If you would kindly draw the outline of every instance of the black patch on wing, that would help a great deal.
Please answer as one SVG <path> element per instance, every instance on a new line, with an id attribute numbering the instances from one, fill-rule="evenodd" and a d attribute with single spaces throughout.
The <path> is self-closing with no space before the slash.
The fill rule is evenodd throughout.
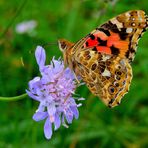
<path id="1" fill-rule="evenodd" d="M 98 30 L 103 32 L 108 36 L 110 36 L 111 35 L 109 31 L 110 30 L 107 30 L 103 28 L 95 28 Z"/>
<path id="2" fill-rule="evenodd" d="M 137 52 L 132 48 L 130 48 L 130 52 L 133 53 Z"/>
<path id="3" fill-rule="evenodd" d="M 98 43 L 99 41 L 99 46 L 107 46 L 107 40 L 103 41 L 105 40 L 101 40 L 98 36 L 97 38 Z"/>
<path id="4" fill-rule="evenodd" d="M 128 57 L 129 63 L 131 63 L 133 59 L 131 58 L 129 58 L 130 53 L 133 53 L 131 54 L 135 53 L 136 55 L 136 51 L 132 46 L 131 48 L 131 43 L 133 35 L 131 35 L 129 39 L 129 43 L 128 48 L 130 50 L 126 51 L 125 56 L 127 59 Z"/>
<path id="5" fill-rule="evenodd" d="M 88 43 L 88 42 L 85 43 L 86 45 L 87 48 L 89 46 Z"/>
<path id="6" fill-rule="evenodd" d="M 112 107 L 110 106 L 114 101 L 115 99 L 113 97 L 109 102 L 109 107 Z"/>
<path id="7" fill-rule="evenodd" d="M 142 34 L 139 34 L 138 38 L 139 40 L 142 36 Z"/>
<path id="8" fill-rule="evenodd" d="M 116 24 L 114 24 L 110 21 L 108 21 L 108 22 L 102 25 L 101 27 L 105 28 L 106 29 L 110 30 L 115 33 L 119 33 L 120 32 Z"/>
<path id="9" fill-rule="evenodd" d="M 100 64 L 99 62 L 99 72 L 102 73 L 104 72 L 106 67 L 105 62 L 101 62 Z"/>
<path id="10" fill-rule="evenodd" d="M 125 57 L 128 58 L 129 58 L 129 55 L 130 51 L 129 50 L 125 53 Z"/>
<path id="11" fill-rule="evenodd" d="M 142 31 L 143 34 L 147 29 L 145 27 Z"/>
<path id="12" fill-rule="evenodd" d="M 97 51 L 96 45 L 93 49 L 92 47 L 92 51 L 98 52 Z"/>
<path id="13" fill-rule="evenodd" d="M 93 40 L 95 39 L 95 36 L 92 34 L 91 33 L 89 37 Z"/>
<path id="14" fill-rule="evenodd" d="M 101 74 L 105 71 L 105 67 L 99 67 L 99 70 Z"/>
<path id="15" fill-rule="evenodd" d="M 126 28 L 121 28 L 121 31 L 119 31 L 119 35 L 121 40 L 125 40 L 127 38 L 128 34 L 127 32 L 126 34 Z"/>
<path id="16" fill-rule="evenodd" d="M 97 64 L 95 63 L 91 66 L 91 70 L 93 70 L 93 71 L 97 68 Z"/>
<path id="17" fill-rule="evenodd" d="M 108 22 L 102 25 L 101 27 L 103 27 L 107 29 L 112 31 L 112 32 L 120 34 L 119 35 L 121 40 L 125 40 L 127 38 L 128 34 L 127 32 L 126 34 L 126 28 L 119 28 L 122 30 L 119 30 L 116 24 L 114 24 L 110 21 L 108 21 Z M 104 30 L 106 29 L 100 28 Z"/>
<path id="18" fill-rule="evenodd" d="M 115 47 L 113 45 L 109 48 L 111 49 L 111 54 L 116 55 L 118 55 L 120 53 L 119 49 Z"/>

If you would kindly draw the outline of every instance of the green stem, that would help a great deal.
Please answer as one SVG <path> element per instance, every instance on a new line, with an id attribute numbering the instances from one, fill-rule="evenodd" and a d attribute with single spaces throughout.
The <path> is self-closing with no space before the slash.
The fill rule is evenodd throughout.
<path id="1" fill-rule="evenodd" d="M 0 101 L 16 101 L 24 99 L 27 95 L 26 93 L 18 96 L 12 97 L 0 97 Z"/>

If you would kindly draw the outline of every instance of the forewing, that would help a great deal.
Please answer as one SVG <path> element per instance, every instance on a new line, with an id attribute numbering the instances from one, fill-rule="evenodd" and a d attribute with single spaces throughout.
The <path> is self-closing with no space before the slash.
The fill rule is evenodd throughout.
<path id="1" fill-rule="evenodd" d="M 85 37 L 76 43 L 74 48 L 75 48 L 79 47 L 79 51 L 80 50 L 88 48 L 92 48 L 97 49 L 97 51 L 101 53 L 105 53 L 111 55 L 116 55 L 122 58 L 126 58 L 130 61 L 129 62 L 133 61 L 135 55 L 138 42 L 143 33 L 145 32 L 148 27 L 148 18 L 143 10 L 134 10 L 133 11 L 129 11 L 125 13 L 118 15 L 118 16 L 111 19 L 99 27 L 98 27 Z"/>

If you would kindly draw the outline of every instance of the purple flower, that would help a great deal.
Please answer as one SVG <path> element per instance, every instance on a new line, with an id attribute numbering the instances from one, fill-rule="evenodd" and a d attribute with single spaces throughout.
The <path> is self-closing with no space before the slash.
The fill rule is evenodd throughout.
<path id="1" fill-rule="evenodd" d="M 18 24 L 17 24 L 15 29 L 18 34 L 26 34 L 24 33 L 28 34 L 32 35 L 30 34 L 35 33 L 35 29 L 37 26 L 37 21 L 33 20 L 27 20 L 29 21 L 24 21 Z"/>
<path id="2" fill-rule="evenodd" d="M 36 47 L 35 55 L 36 59 L 38 66 L 39 64 L 39 69 L 41 73 L 41 77 L 35 77 L 33 80 L 29 81 L 29 90 L 26 90 L 27 94 L 32 98 L 40 103 L 38 108 L 36 112 L 33 116 L 34 121 L 38 121 L 46 119 L 44 126 L 44 133 L 46 138 L 49 139 L 51 138 L 53 130 L 52 127 L 54 124 L 54 130 L 57 130 L 60 126 L 61 124 L 67 127 L 68 127 L 66 123 L 71 124 L 74 118 L 78 120 L 79 113 L 77 108 L 82 104 L 76 104 L 75 100 L 83 100 L 83 98 L 76 98 L 72 97 L 77 86 L 73 72 L 68 68 L 64 68 L 63 60 L 62 62 L 61 59 L 56 60 L 53 58 L 50 64 L 51 65 L 45 65 L 46 56 L 45 51 L 41 46 Z"/>

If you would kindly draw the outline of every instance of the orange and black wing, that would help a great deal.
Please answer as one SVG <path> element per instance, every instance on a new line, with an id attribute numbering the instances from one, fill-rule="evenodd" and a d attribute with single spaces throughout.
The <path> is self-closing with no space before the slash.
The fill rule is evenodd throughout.
<path id="1" fill-rule="evenodd" d="M 97 51 L 103 53 L 116 55 L 122 58 L 128 58 L 130 63 L 132 61 L 133 61 L 135 55 L 138 42 L 142 35 L 146 30 L 148 27 L 148 18 L 144 11 L 140 10 L 132 10 L 134 11 L 129 11 L 125 13 L 118 15 L 118 16 L 111 19 L 99 27 L 98 27 L 89 34 L 84 38 L 81 40 L 85 40 L 82 42 L 84 43 L 81 48 L 83 49 L 88 48 L 92 48 Z"/>

